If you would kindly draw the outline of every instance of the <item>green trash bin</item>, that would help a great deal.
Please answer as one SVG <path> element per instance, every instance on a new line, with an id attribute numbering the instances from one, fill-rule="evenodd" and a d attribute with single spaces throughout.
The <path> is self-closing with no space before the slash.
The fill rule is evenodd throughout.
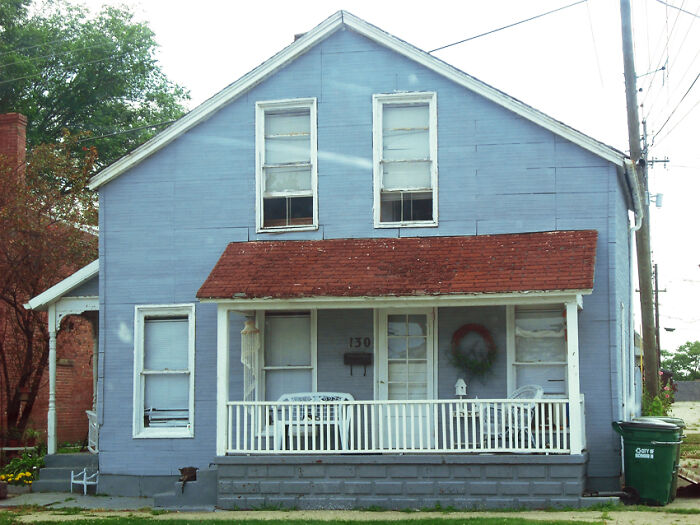
<path id="1" fill-rule="evenodd" d="M 645 422 L 659 420 L 668 423 L 674 424 L 680 428 L 681 432 L 680 440 L 685 437 L 682 433 L 686 427 L 684 420 L 679 418 L 663 416 L 645 416 L 641 417 L 633 418 L 633 421 Z M 677 451 L 677 454 L 674 469 L 674 474 L 671 491 L 671 502 L 675 499 L 677 493 L 678 477 L 678 473 L 680 466 L 680 460 L 681 448 L 679 444 Z"/>
<path id="2" fill-rule="evenodd" d="M 625 480 L 626 490 L 633 490 L 641 503 L 656 505 L 666 505 L 673 499 L 674 477 L 677 469 L 676 460 L 679 454 L 681 430 L 677 425 L 658 420 L 653 421 L 645 421 L 613 422 L 612 427 L 623 437 Z"/>

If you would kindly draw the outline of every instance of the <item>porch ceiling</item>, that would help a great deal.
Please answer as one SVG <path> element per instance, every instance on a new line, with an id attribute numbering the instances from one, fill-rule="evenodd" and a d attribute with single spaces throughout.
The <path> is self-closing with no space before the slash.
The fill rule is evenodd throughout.
<path id="1" fill-rule="evenodd" d="M 595 230 L 578 230 L 517 234 L 450 237 L 333 239 L 312 241 L 259 241 L 230 243 L 197 294 L 198 299 L 218 300 L 295 299 L 315 297 L 415 297 L 589 290 L 593 289 L 597 234 Z"/>

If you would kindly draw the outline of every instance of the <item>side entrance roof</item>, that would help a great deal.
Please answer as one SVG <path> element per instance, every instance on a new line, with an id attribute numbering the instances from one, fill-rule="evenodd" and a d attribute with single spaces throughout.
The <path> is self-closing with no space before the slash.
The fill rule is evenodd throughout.
<path id="1" fill-rule="evenodd" d="M 339 11 L 259 66 L 206 101 L 147 142 L 101 171 L 90 180 L 89 187 L 94 190 L 109 182 L 138 164 L 216 112 L 224 106 L 233 101 L 326 38 L 345 27 L 422 65 L 466 88 L 618 166 L 623 167 L 626 157 L 624 153 L 590 137 L 477 79 L 418 48 L 386 32 L 345 11 Z"/>

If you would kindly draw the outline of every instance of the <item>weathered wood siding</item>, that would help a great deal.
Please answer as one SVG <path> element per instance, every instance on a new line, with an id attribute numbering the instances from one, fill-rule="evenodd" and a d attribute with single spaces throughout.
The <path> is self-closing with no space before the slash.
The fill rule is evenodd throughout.
<path id="1" fill-rule="evenodd" d="M 626 214 L 621 187 L 613 165 L 426 69 L 347 30 L 335 34 L 124 175 L 102 187 L 100 195 L 100 296 L 101 300 L 100 363 L 102 426 L 100 450 L 101 471 L 109 473 L 168 474 L 185 465 L 206 466 L 213 458 L 215 441 L 216 307 L 198 304 L 196 316 L 196 414 L 194 439 L 131 439 L 134 304 L 194 302 L 195 294 L 228 242 L 258 239 L 304 239 L 482 234 L 592 228 L 599 231 L 595 292 L 586 298 L 580 317 L 581 386 L 586 396 L 590 454 L 589 476 L 612 479 L 619 470 L 619 456 L 610 423 L 617 410 L 618 303 L 628 300 Z M 438 112 L 439 226 L 434 228 L 375 229 L 373 225 L 372 136 L 372 94 L 398 91 L 436 91 Z M 277 234 L 255 233 L 255 101 L 316 96 L 318 103 L 318 165 L 319 227 L 318 231 Z M 345 337 L 348 330 L 371 330 L 371 315 L 366 312 L 324 312 L 319 315 L 319 326 L 333 325 Z M 346 383 L 329 382 L 328 374 L 338 359 L 319 353 L 319 389 Z M 440 358 L 441 394 L 450 397 L 454 374 L 442 354 Z M 333 333 L 319 327 L 319 345 L 338 353 Z M 236 370 L 236 328 L 242 326 L 232 321 L 232 368 Z M 369 398 L 370 372 L 354 395 Z M 505 326 L 503 309 L 494 309 L 493 327 Z M 451 324 L 439 325 L 441 341 L 449 340 Z"/>

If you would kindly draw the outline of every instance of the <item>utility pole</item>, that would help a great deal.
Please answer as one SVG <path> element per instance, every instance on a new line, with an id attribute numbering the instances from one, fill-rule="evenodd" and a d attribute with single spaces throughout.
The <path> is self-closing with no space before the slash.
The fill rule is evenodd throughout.
<path id="1" fill-rule="evenodd" d="M 661 363 L 660 359 L 661 357 L 660 334 L 659 309 L 659 299 L 658 276 L 658 264 L 654 263 L 653 267 L 654 285 L 655 318 L 656 349 L 657 355 L 657 361 L 660 370 Z"/>
<path id="2" fill-rule="evenodd" d="M 652 287 L 649 212 L 647 168 L 646 157 L 648 152 L 641 149 L 640 131 L 637 98 L 636 73 L 634 63 L 634 58 L 631 23 L 630 0 L 620 0 L 624 72 L 627 108 L 628 130 L 631 158 L 635 166 L 640 188 L 644 197 L 644 215 L 640 229 L 636 233 L 636 245 L 642 321 L 644 384 L 646 392 L 652 398 L 659 394 L 659 368 L 658 363 Z"/>

